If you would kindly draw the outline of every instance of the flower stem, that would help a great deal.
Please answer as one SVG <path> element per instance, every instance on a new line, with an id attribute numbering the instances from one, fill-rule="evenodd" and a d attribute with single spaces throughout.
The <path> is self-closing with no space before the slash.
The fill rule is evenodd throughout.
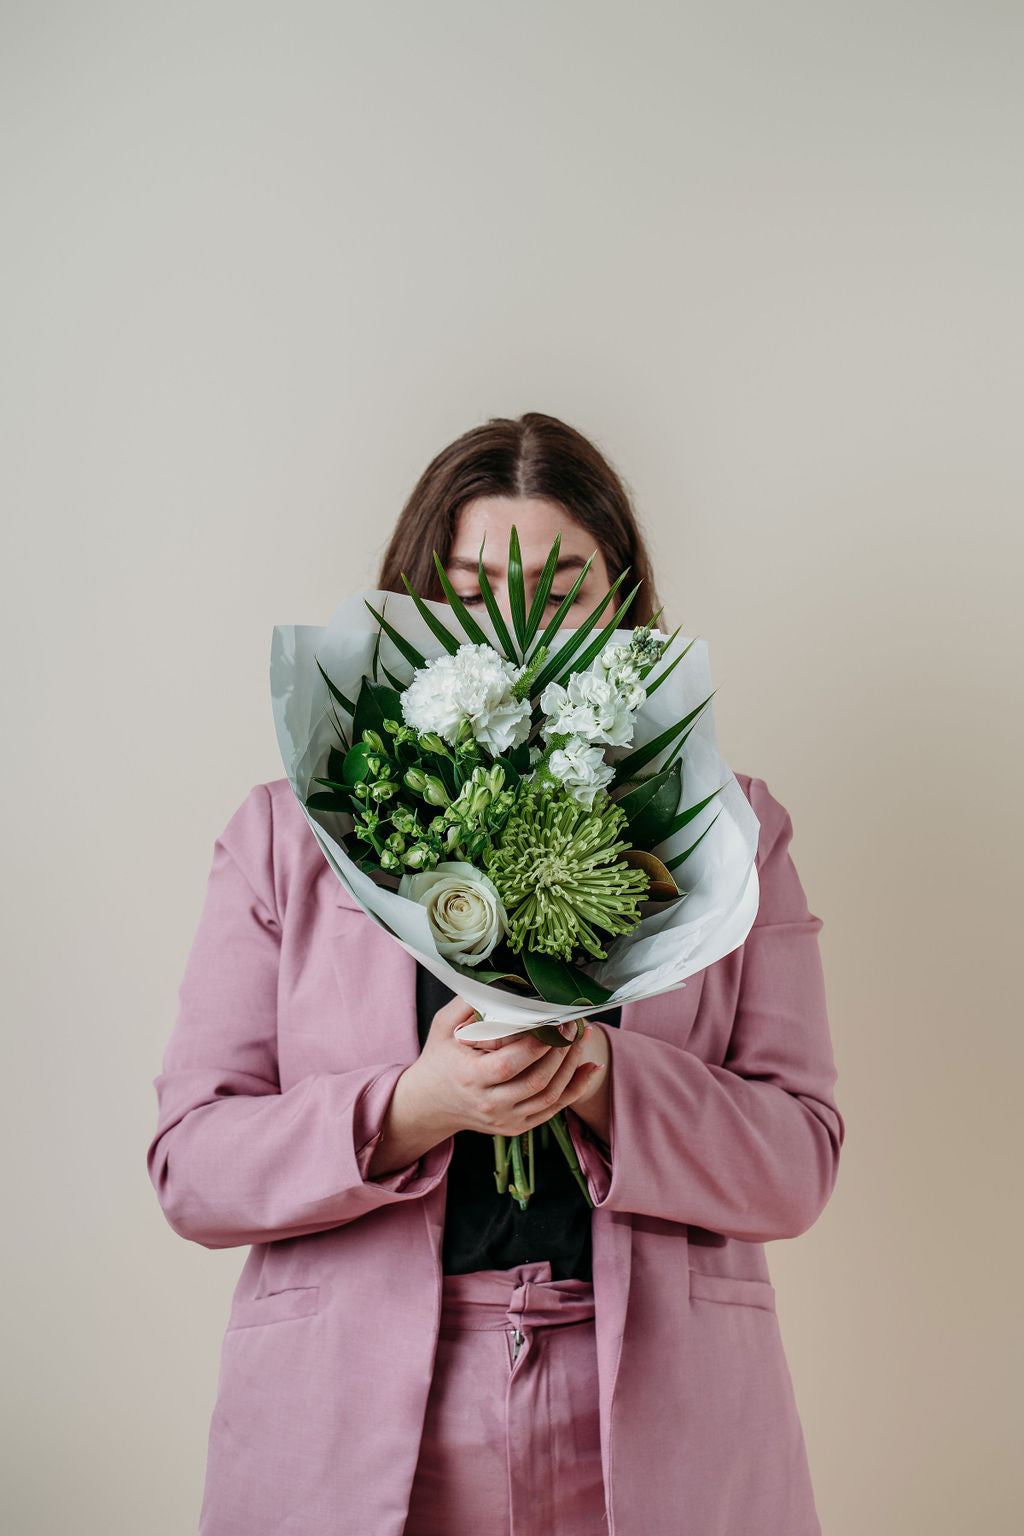
<path id="1" fill-rule="evenodd" d="M 572 1172 L 584 1195 L 588 1206 L 593 1208 L 593 1203 L 565 1122 L 564 1113 L 560 1111 L 553 1116 L 549 1122 L 553 1132 L 560 1145 Z"/>
<path id="2" fill-rule="evenodd" d="M 502 1135 L 493 1135 L 493 1140 L 495 1156 L 495 1177 L 498 1193 L 503 1194 L 508 1191 L 509 1175 L 509 1153 L 507 1149 L 506 1137 Z"/>

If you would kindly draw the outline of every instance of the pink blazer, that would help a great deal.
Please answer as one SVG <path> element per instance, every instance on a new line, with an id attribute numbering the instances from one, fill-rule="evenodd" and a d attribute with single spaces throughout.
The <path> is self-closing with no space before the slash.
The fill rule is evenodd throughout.
<path id="1" fill-rule="evenodd" d="M 393 1175 L 369 1181 L 366 1170 L 395 1081 L 418 1053 L 413 959 L 357 908 L 327 864 L 285 779 L 254 786 L 215 843 L 206 897 L 180 989 L 178 1014 L 155 1086 L 160 1114 L 146 1164 L 172 1230 L 206 1248 L 249 1247 L 227 1321 L 209 1443 L 199 1536 L 402 1536 L 435 1353 L 441 1294 L 440 1250 L 451 1139 Z M 760 821 L 758 918 L 743 946 L 670 993 L 623 1007 L 621 1029 L 611 1029 L 611 1137 L 608 1152 L 570 1109 L 572 1133 L 595 1203 L 592 1221 L 603 1457 L 610 1532 L 631 1536 L 820 1536 L 804 1444 L 763 1244 L 807 1231 L 832 1195 L 845 1128 L 832 1092 L 836 1079 L 817 936 L 822 921 L 811 914 L 789 851 L 791 819 L 760 779 L 737 776 Z"/>

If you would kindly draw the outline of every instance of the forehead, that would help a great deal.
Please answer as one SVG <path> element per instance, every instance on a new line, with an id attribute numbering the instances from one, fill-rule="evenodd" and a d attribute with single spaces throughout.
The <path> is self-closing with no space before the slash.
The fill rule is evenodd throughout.
<path id="1" fill-rule="evenodd" d="M 518 534 L 524 565 L 543 562 L 556 535 L 560 535 L 560 556 L 580 556 L 585 560 L 599 547 L 594 535 L 574 521 L 563 506 L 545 498 L 495 497 L 478 498 L 464 505 L 458 513 L 450 555 L 452 559 L 471 559 L 475 568 L 482 540 L 486 537 L 488 561 L 500 558 L 503 563 L 507 559 L 509 535 L 513 524 Z"/>

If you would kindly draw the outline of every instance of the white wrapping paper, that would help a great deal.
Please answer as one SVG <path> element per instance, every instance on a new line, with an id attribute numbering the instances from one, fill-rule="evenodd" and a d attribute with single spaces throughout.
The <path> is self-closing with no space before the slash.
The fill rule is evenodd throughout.
<path id="1" fill-rule="evenodd" d="M 436 951 L 424 907 L 376 884 L 348 855 L 338 839 L 352 827 L 349 816 L 306 809 L 306 796 L 321 789 L 313 779 L 325 775 L 328 750 L 339 745 L 333 715 L 348 729 L 351 721 L 331 700 L 316 659 L 345 696 L 355 701 L 364 675 L 370 675 L 378 626 L 365 605 L 368 599 L 427 660 L 443 649 L 406 595 L 370 590 L 345 599 L 335 610 L 326 627 L 283 625 L 273 629 L 270 677 L 275 726 L 285 770 L 304 815 L 331 868 L 366 913 L 482 1017 L 458 1029 L 460 1039 L 490 1040 L 542 1024 L 585 1016 L 680 987 L 686 979 L 743 944 L 758 910 L 759 892 L 755 859 L 760 824 L 734 776 L 719 756 L 711 703 L 707 706 L 682 749 L 682 809 L 724 786 L 698 818 L 653 851 L 664 861 L 685 850 L 714 819 L 714 827 L 674 875 L 685 897 L 656 911 L 607 946 L 608 958 L 584 969 L 613 994 L 603 1006 L 567 1007 L 519 996 L 497 985 L 479 983 L 451 967 Z M 638 713 L 632 747 L 609 750 L 614 758 L 644 744 L 686 715 L 712 692 L 706 644 L 699 640 Z M 404 684 L 413 672 L 385 634 L 379 660 Z M 462 633 L 447 603 L 428 604 L 454 634 Z M 678 635 L 665 661 L 670 662 L 688 642 Z M 474 613 L 483 630 L 494 637 L 487 615 Z M 632 630 L 615 631 L 615 641 L 628 645 Z M 657 759 L 643 771 L 652 772 L 663 764 Z"/>

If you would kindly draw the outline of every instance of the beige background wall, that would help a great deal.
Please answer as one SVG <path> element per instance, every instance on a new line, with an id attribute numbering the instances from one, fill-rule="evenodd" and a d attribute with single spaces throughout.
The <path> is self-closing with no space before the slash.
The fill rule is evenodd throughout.
<path id="1" fill-rule="evenodd" d="M 762 776 L 794 816 L 794 856 L 822 934 L 847 1142 L 835 1197 L 810 1233 L 767 1250 L 827 1536 L 1005 1534 L 1020 1528 L 1011 1452 L 1020 1438 L 1020 909 L 1021 261 L 1021 7 L 1003 3 L 528 3 L 7 3 L 0 14 L 4 176 L 5 864 L 3 930 L 6 948 L 4 1457 L 18 1535 L 177 1536 L 195 1529 L 222 1327 L 243 1253 L 189 1246 L 166 1227 L 144 1169 L 158 1072 L 217 834 L 253 784 L 281 776 L 266 679 L 272 625 L 323 622 L 346 592 L 371 583 L 392 519 L 430 456 L 489 415 L 551 411 L 595 438 L 633 487 L 672 616 L 710 643 L 721 748 L 733 767 Z"/>

